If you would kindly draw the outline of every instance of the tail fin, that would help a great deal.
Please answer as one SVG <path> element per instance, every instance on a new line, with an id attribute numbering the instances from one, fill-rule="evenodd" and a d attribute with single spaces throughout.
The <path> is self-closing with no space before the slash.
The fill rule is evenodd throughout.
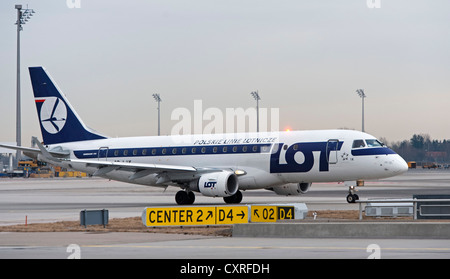
<path id="1" fill-rule="evenodd" d="M 69 142 L 82 141 L 89 140 L 104 139 L 105 137 L 89 129 L 84 124 L 73 108 L 43 67 L 30 67 L 29 70 L 34 93 L 36 106 L 40 123 L 41 130 L 44 142 L 47 145 Z"/>

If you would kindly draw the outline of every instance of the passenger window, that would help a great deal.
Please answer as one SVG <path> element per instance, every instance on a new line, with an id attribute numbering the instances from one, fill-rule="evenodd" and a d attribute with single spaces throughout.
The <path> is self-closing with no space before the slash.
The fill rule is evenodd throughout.
<path id="1" fill-rule="evenodd" d="M 206 148 L 204 147 L 201 148 L 201 153 L 205 153 L 206 152 Z"/>
<path id="2" fill-rule="evenodd" d="M 152 155 L 156 155 L 157 150 L 156 149 L 152 149 Z"/>
<path id="3" fill-rule="evenodd" d="M 257 152 L 257 146 L 253 146 L 252 150 L 254 151 L 252 152 Z"/>
<path id="4" fill-rule="evenodd" d="M 233 146 L 233 150 L 232 148 L 233 152 L 237 152 L 237 146 Z"/>
<path id="5" fill-rule="evenodd" d="M 191 153 L 194 154 L 196 153 L 196 148 L 195 147 L 191 149 Z"/>
<path id="6" fill-rule="evenodd" d="M 175 148 L 172 149 L 172 154 L 176 155 L 175 154 L 177 153 L 177 149 Z"/>
<path id="7" fill-rule="evenodd" d="M 166 148 L 163 148 L 162 150 L 162 154 L 165 155 L 166 153 Z"/>
<path id="8" fill-rule="evenodd" d="M 127 156 L 128 154 L 128 150 L 124 150 L 123 153 L 124 156 Z"/>
<path id="9" fill-rule="evenodd" d="M 115 150 L 114 152 L 114 156 L 116 156 L 116 158 L 119 154 L 119 150 Z"/>
<path id="10" fill-rule="evenodd" d="M 224 149 L 222 150 L 224 154 L 225 153 L 227 152 L 227 147 L 226 146 L 222 148 Z"/>
<path id="11" fill-rule="evenodd" d="M 247 146 L 243 146 L 242 149 L 243 152 L 247 152 Z"/>
<path id="12" fill-rule="evenodd" d="M 182 154 L 186 154 L 186 148 L 182 148 Z"/>
<path id="13" fill-rule="evenodd" d="M 136 156 L 138 151 L 136 149 L 134 150 L 133 151 L 133 155 Z"/>
<path id="14" fill-rule="evenodd" d="M 218 148 L 217 147 L 213 147 L 213 153 L 217 153 Z"/>
<path id="15" fill-rule="evenodd" d="M 270 147 L 268 146 L 262 146 L 261 151 L 261 153 L 268 153 L 270 151 Z"/>
<path id="16" fill-rule="evenodd" d="M 143 149 L 142 151 L 142 155 L 144 155 L 144 157 L 147 153 L 147 149 Z"/>
<path id="17" fill-rule="evenodd" d="M 354 140 L 352 148 L 361 148 L 365 147 L 365 145 L 364 140 L 360 139 L 361 140 Z"/>

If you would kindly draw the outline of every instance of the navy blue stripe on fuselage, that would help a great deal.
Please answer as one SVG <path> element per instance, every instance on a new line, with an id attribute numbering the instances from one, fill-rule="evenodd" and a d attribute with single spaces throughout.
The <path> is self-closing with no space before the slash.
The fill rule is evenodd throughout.
<path id="1" fill-rule="evenodd" d="M 362 156 L 379 155 L 383 155 L 396 154 L 394 151 L 388 148 L 384 147 L 379 147 L 381 148 L 369 148 L 355 149 L 351 151 L 352 155 L 355 156 Z"/>
<path id="2" fill-rule="evenodd" d="M 135 148 L 103 148 L 91 150 L 80 150 L 74 151 L 74 155 L 79 159 L 110 158 L 132 157 L 157 156 L 175 156 L 194 155 L 198 155 L 241 154 L 269 153 L 271 148 L 272 144 L 244 144 L 242 145 L 224 145 L 192 146 L 157 147 Z"/>

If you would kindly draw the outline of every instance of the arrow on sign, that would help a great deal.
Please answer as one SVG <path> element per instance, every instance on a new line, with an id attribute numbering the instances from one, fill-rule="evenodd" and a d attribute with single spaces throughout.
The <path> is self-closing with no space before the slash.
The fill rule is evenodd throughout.
<path id="1" fill-rule="evenodd" d="M 256 215 L 259 219 L 260 217 L 258 213 L 258 209 L 255 209 L 254 211 L 254 215 Z"/>
<path id="2" fill-rule="evenodd" d="M 241 218 L 242 220 L 245 216 L 245 212 L 241 210 L 241 213 L 240 214 L 236 214 L 236 216 L 241 216 Z"/>
<path id="3" fill-rule="evenodd" d="M 208 216 L 207 214 L 206 220 L 207 220 L 211 217 L 213 217 L 213 212 L 212 211 L 208 211 Z"/>

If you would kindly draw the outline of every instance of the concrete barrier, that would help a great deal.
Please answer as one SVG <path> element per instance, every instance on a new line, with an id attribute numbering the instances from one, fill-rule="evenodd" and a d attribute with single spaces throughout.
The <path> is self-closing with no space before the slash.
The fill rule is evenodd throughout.
<path id="1" fill-rule="evenodd" d="M 233 237 L 254 237 L 293 238 L 427 238 L 450 239 L 450 223 L 428 222 L 348 222 L 324 223 L 318 222 L 316 223 L 263 223 L 237 224 L 233 225 Z"/>

